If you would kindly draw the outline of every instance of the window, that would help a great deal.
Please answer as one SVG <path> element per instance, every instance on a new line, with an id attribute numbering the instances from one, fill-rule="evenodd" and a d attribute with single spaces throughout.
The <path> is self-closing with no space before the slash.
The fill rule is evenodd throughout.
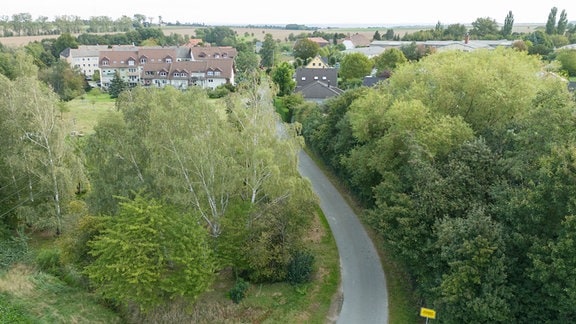
<path id="1" fill-rule="evenodd" d="M 105 59 L 106 60 L 102 60 L 102 65 L 104 66 L 108 66 L 109 64 L 109 60 Z"/>
<path id="2" fill-rule="evenodd" d="M 147 61 L 147 59 L 143 57 L 140 59 L 140 63 L 142 64 L 145 64 Z"/>
<path id="3" fill-rule="evenodd" d="M 128 65 L 130 66 L 134 66 L 135 65 L 135 61 L 131 59 L 128 61 Z"/>
<path id="4" fill-rule="evenodd" d="M 220 76 L 221 75 L 221 71 L 215 71 L 214 75 L 216 76 Z"/>
<path id="5" fill-rule="evenodd" d="M 176 72 L 174 72 L 173 75 L 175 77 L 180 77 L 180 73 Z"/>
<path id="6" fill-rule="evenodd" d="M 172 58 L 166 58 L 165 61 L 167 63 L 172 63 Z"/>
<path id="7" fill-rule="evenodd" d="M 181 73 L 181 77 L 186 77 L 189 75 L 187 73 L 183 72 Z"/>
<path id="8" fill-rule="evenodd" d="M 306 80 L 306 77 L 301 77 L 301 80 L 304 81 Z"/>
<path id="9" fill-rule="evenodd" d="M 161 71 L 160 74 L 160 76 L 166 76 L 167 74 L 167 72 L 163 71 Z"/>
<path id="10" fill-rule="evenodd" d="M 314 76 L 314 80 L 318 80 L 319 79 L 318 76 Z"/>
<path id="11" fill-rule="evenodd" d="M 322 80 L 326 80 L 327 78 L 328 77 L 324 76 L 323 75 Z"/>
<path id="12" fill-rule="evenodd" d="M 209 76 L 213 76 L 214 75 L 214 71 L 207 71 L 207 75 Z"/>

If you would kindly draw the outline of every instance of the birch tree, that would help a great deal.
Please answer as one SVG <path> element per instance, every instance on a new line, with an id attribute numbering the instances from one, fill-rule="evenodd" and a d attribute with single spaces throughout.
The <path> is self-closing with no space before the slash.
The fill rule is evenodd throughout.
<path id="1" fill-rule="evenodd" d="M 34 78 L 28 77 L 22 77 L 12 81 L 2 80 L 3 86 L 1 90 L 3 98 L 2 109 L 6 119 L 3 124 L 10 132 L 8 141 L 12 146 L 7 149 L 11 154 L 3 156 L 11 167 L 14 177 L 21 179 L 27 179 L 28 197 L 18 203 L 17 212 L 26 223 L 41 228 L 52 228 L 58 234 L 62 232 L 64 209 L 66 202 L 73 198 L 75 186 L 74 184 L 84 180 L 83 170 L 73 152 L 73 146 L 66 138 L 66 131 L 59 116 L 57 96 L 43 84 Z"/>

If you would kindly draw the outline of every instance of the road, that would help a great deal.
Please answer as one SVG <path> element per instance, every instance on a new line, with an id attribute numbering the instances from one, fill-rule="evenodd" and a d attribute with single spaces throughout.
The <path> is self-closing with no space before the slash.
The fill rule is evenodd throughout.
<path id="1" fill-rule="evenodd" d="M 388 324 L 388 297 L 385 277 L 378 254 L 373 244 L 359 220 L 349 205 L 319 168 L 305 152 L 301 151 L 299 155 L 299 173 L 310 180 L 314 191 L 320 199 L 320 206 L 326 217 L 336 242 L 340 257 L 343 302 L 340 313 L 336 321 L 339 324 Z"/>

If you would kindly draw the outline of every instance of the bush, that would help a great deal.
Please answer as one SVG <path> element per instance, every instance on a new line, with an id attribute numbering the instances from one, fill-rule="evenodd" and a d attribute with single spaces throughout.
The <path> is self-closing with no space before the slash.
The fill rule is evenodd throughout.
<path id="1" fill-rule="evenodd" d="M 48 249 L 43 249 L 39 251 L 36 257 L 36 263 L 40 269 L 46 272 L 54 275 L 58 275 L 61 273 L 60 250 L 53 248 Z"/>
<path id="2" fill-rule="evenodd" d="M 311 277 L 313 270 L 314 261 L 315 261 L 314 255 L 307 251 L 297 251 L 293 256 L 291 260 L 288 265 L 287 275 L 287 279 L 290 284 L 294 285 L 309 282 L 311 281 Z"/>
<path id="3" fill-rule="evenodd" d="M 229 292 L 230 299 L 235 303 L 237 304 L 245 297 L 246 291 L 249 287 L 249 283 L 245 281 L 241 278 L 238 278 L 234 286 L 233 286 Z"/>

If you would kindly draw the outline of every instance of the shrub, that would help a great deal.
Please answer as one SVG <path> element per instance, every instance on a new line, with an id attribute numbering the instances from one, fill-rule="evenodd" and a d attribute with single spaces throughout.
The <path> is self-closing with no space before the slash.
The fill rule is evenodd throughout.
<path id="1" fill-rule="evenodd" d="M 40 269 L 44 271 L 54 275 L 58 275 L 61 273 L 60 250 L 53 248 L 48 249 L 43 249 L 39 251 L 36 257 L 36 263 Z"/>
<path id="2" fill-rule="evenodd" d="M 246 291 L 249 287 L 249 283 L 242 279 L 243 278 L 238 278 L 235 284 L 231 289 L 229 292 L 230 299 L 235 303 L 237 304 L 245 297 Z"/>
<path id="3" fill-rule="evenodd" d="M 291 260 L 288 265 L 287 275 L 287 279 L 290 284 L 294 285 L 303 283 L 310 282 L 313 269 L 314 262 L 315 260 L 314 255 L 307 251 L 297 251 L 293 256 Z"/>

